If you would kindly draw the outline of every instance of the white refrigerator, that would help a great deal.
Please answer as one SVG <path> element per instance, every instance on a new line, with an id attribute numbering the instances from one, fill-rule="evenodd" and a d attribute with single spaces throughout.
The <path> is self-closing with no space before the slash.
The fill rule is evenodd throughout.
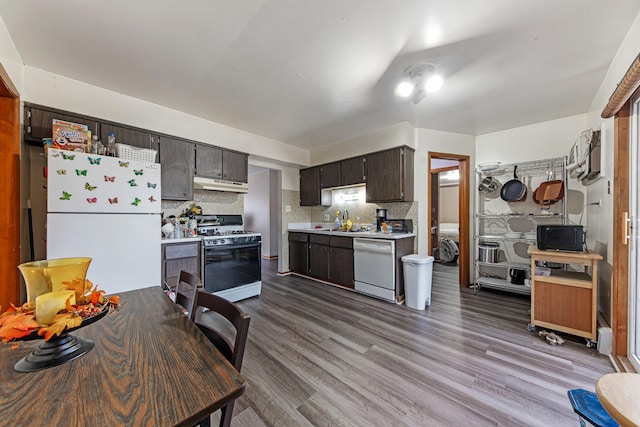
<path id="1" fill-rule="evenodd" d="M 47 167 L 47 259 L 69 257 L 92 257 L 86 278 L 110 294 L 161 284 L 161 217 L 160 164 L 139 162 L 104 156 L 74 152 L 49 149 Z"/>

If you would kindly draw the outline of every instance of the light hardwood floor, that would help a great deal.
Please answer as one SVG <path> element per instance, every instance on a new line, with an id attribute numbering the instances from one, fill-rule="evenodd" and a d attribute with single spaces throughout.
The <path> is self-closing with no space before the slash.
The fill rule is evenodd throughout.
<path id="1" fill-rule="evenodd" d="M 552 346 L 527 330 L 529 301 L 525 297 L 482 289 L 477 296 L 470 290 L 458 290 L 455 266 L 434 265 L 432 303 L 425 311 L 417 311 L 364 296 L 345 290 L 293 276 L 278 277 L 275 273 L 276 261 L 264 260 L 263 265 L 262 295 L 239 303 L 252 317 L 242 372 L 247 380 L 246 393 L 236 402 L 232 426 L 514 426 L 578 426 L 578 419 L 567 398 L 567 390 L 578 388 L 593 390 L 600 375 L 614 371 L 607 357 L 585 346 L 583 339 L 569 337 L 562 346 Z"/>

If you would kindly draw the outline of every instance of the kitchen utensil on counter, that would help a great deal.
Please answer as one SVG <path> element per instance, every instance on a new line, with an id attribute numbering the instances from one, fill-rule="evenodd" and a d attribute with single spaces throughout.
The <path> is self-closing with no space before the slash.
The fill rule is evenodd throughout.
<path id="1" fill-rule="evenodd" d="M 517 285 L 524 285 L 524 283 L 526 276 L 526 272 L 524 269 L 512 268 L 509 271 L 509 275 L 511 283 Z"/>
<path id="2" fill-rule="evenodd" d="M 514 168 L 514 179 L 508 181 L 502 186 L 500 195 L 503 200 L 509 202 L 513 202 L 522 201 L 526 199 L 527 192 L 527 188 L 525 184 L 518 178 L 517 171 L 517 164 Z"/>
<path id="3" fill-rule="evenodd" d="M 174 225 L 171 223 L 169 222 L 167 223 L 161 227 L 161 230 L 165 238 L 172 238 L 174 233 Z"/>
<path id="4" fill-rule="evenodd" d="M 376 209 L 376 231 L 382 231 L 382 224 L 386 222 L 387 218 L 387 209 Z"/>
<path id="5" fill-rule="evenodd" d="M 494 242 L 480 242 L 478 246 L 478 253 L 479 251 L 478 261 L 488 263 L 498 263 L 499 244 Z"/>
<path id="6" fill-rule="evenodd" d="M 478 186 L 478 191 L 479 191 L 486 194 L 490 194 L 497 190 L 500 186 L 500 182 L 496 179 L 490 176 L 485 176 L 482 180 Z"/>

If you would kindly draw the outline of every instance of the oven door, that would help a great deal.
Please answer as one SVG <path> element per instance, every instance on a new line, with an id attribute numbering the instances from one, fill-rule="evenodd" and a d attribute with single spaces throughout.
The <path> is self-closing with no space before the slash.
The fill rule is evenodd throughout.
<path id="1" fill-rule="evenodd" d="M 212 293 L 261 281 L 261 242 L 252 242 L 244 244 L 210 247 L 204 248 L 204 284 L 205 290 Z"/>

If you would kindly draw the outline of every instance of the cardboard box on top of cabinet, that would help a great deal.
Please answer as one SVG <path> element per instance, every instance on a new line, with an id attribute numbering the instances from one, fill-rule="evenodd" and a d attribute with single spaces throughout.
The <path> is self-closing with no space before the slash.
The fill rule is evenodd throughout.
<path id="1" fill-rule="evenodd" d="M 52 124 L 52 128 L 53 148 L 71 151 L 84 152 L 90 152 L 91 131 L 89 130 L 87 125 L 75 123 L 57 119 L 53 119 Z"/>

